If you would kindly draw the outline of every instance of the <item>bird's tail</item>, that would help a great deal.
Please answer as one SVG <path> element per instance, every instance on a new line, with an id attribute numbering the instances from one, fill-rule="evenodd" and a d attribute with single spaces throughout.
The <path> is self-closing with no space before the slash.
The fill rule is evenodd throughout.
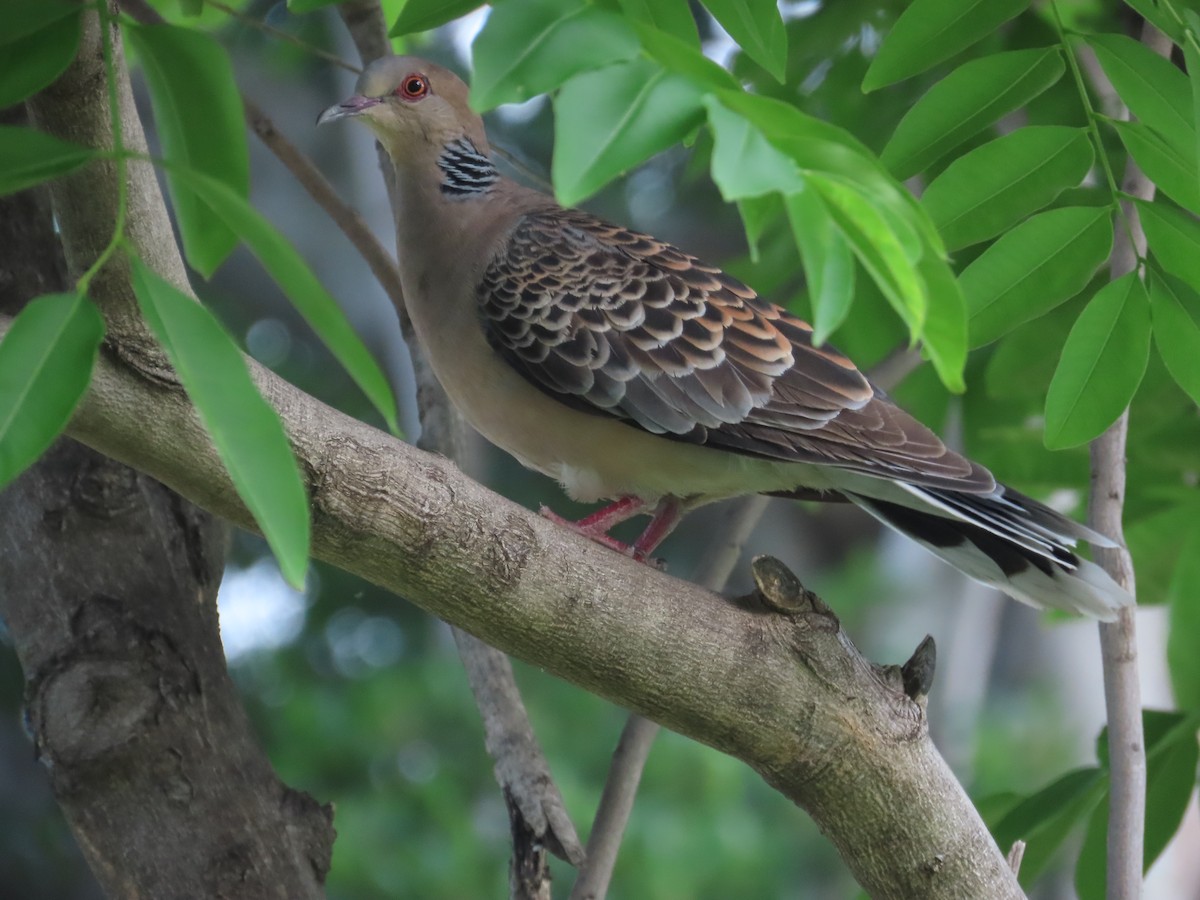
<path id="1" fill-rule="evenodd" d="M 975 494 L 897 483 L 911 495 L 914 503 L 898 503 L 844 491 L 848 498 L 888 526 L 902 532 L 972 578 L 1000 589 L 1014 598 L 1038 608 L 1055 608 L 1088 615 L 1107 622 L 1115 619 L 1119 608 L 1135 603 L 1133 597 L 1097 565 L 1079 556 L 1074 550 L 1080 539 L 1100 548 L 1117 546 L 1110 539 L 1001 484 L 990 494 Z"/>

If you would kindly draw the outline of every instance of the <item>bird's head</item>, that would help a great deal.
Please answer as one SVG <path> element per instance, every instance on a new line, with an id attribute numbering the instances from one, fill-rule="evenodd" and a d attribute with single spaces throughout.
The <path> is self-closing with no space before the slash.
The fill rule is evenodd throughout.
<path id="1" fill-rule="evenodd" d="M 468 87 L 456 74 L 439 65 L 413 56 L 391 56 L 378 59 L 366 67 L 358 79 L 355 95 L 325 110 L 318 118 L 317 125 L 351 117 L 358 118 L 369 126 L 397 164 L 425 148 L 438 151 L 449 142 L 465 136 L 483 153 L 487 153 L 487 143 L 481 118 L 468 106 Z"/>

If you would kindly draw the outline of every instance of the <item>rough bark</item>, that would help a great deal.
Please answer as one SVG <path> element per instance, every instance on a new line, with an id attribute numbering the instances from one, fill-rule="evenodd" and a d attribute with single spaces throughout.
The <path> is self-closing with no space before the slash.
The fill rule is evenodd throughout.
<path id="1" fill-rule="evenodd" d="M 904 694 L 898 674 L 885 675 L 861 657 L 824 608 L 788 615 L 745 609 L 564 531 L 467 479 L 452 465 L 355 422 L 257 368 L 258 383 L 282 415 L 310 483 L 314 512 L 314 555 L 400 594 L 492 644 L 675 730 L 744 760 L 815 818 L 863 886 L 875 897 L 1021 897 L 1020 889 L 969 800 L 930 741 L 922 706 Z M 186 399 L 105 356 L 71 431 L 81 439 L 144 468 L 238 524 L 253 527 Z"/>
<path id="2" fill-rule="evenodd" d="M 227 545 L 226 525 L 147 475 L 66 438 L 0 494 L 0 612 L 26 677 L 26 705 L 39 759 L 85 857 L 107 895 L 115 897 L 321 897 L 332 845 L 331 810 L 280 783 L 256 743 L 224 664 L 215 603 Z M 11 313 L 37 295 L 69 285 L 45 189 L 0 199 L 0 311 Z M 20 111 L 7 112 L 8 124 L 24 118 Z"/>
<path id="3" fill-rule="evenodd" d="M 866 890 L 878 898 L 1021 897 L 1020 888 L 970 802 L 928 738 L 923 705 L 906 695 L 897 670 L 881 670 L 860 657 L 825 605 L 798 589 L 769 603 L 735 604 L 600 547 L 531 514 L 464 477 L 454 466 L 331 410 L 256 365 L 250 365 L 259 387 L 280 412 L 308 482 L 313 511 L 313 554 L 409 598 L 424 608 L 486 641 L 667 726 L 744 760 L 815 818 Z M 188 498 L 238 524 L 253 527 L 192 408 L 137 321 L 124 266 L 115 264 L 93 285 L 109 319 L 114 337 L 99 359 L 93 385 L 70 428 L 71 435 L 162 480 Z M 88 171 L 85 196 L 77 179 L 67 179 L 55 195 L 69 260 L 87 262 L 107 238 L 115 189 L 111 167 Z M 160 273 L 186 289 L 176 251 L 163 246 L 168 232 L 151 171 L 138 165 L 130 168 L 134 246 Z M 102 144 L 108 135 L 81 131 L 75 97 L 61 96 L 42 103 L 39 118 L 62 135 L 90 144 Z"/>

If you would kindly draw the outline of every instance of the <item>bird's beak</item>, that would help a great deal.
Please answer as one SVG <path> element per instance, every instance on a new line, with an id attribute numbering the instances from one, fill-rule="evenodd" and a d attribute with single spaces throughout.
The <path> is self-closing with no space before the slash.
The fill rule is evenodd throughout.
<path id="1" fill-rule="evenodd" d="M 380 98 L 372 98 L 359 95 L 355 95 L 324 110 L 319 116 L 316 123 L 318 126 L 341 119 L 360 115 L 382 102 Z"/>

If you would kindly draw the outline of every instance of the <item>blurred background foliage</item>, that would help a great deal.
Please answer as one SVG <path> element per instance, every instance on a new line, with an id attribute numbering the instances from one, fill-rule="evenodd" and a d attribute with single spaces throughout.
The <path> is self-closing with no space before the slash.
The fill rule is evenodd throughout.
<path id="1" fill-rule="evenodd" d="M 261 539 L 237 536 L 220 598 L 229 661 L 271 759 L 284 781 L 336 806 L 337 840 L 328 891 L 333 898 L 492 897 L 506 893 L 509 840 L 506 813 L 483 748 L 482 730 L 447 628 L 415 608 L 345 573 L 315 563 L 303 595 L 285 586 Z M 958 576 L 851 510 L 776 502 L 749 542 L 748 552 L 778 554 L 833 606 L 864 653 L 881 662 L 902 662 L 926 633 L 934 634 L 941 653 L 929 718 L 939 745 L 993 825 L 1032 796 L 1025 820 L 1007 819 L 1020 837 L 1040 826 L 1049 853 L 1032 897 L 1074 897 L 1074 868 L 1090 810 L 1081 793 L 1036 794 L 1074 767 L 1094 765 L 1103 705 L 1094 626 L 1040 616 Z M 612 887 L 612 898 L 854 897 L 858 890 L 812 822 L 740 763 L 668 733 L 652 751 Z M 1037 4 L 973 47 L 917 76 L 867 94 L 860 87 L 881 40 L 907 5 L 899 0 L 789 0 L 780 4 L 788 41 L 782 83 L 745 52 L 696 4 L 693 10 L 704 50 L 754 90 L 845 128 L 877 154 L 918 97 L 965 60 L 1005 50 L 1045 46 L 1057 40 L 1044 6 Z M 313 53 L 315 48 L 353 62 L 356 56 L 335 10 L 313 2 L 206 3 L 199 18 L 184 17 L 177 1 L 154 4 L 169 20 L 209 31 L 230 52 L 242 91 L 256 100 L 391 243 L 390 213 L 372 146 L 364 130 L 312 128 L 318 111 L 351 92 L 353 78 Z M 951 396 L 928 364 L 916 367 L 893 392 L 902 403 L 1015 487 L 1072 506 L 1087 492 L 1087 447 L 1050 453 L 1042 444 L 1043 407 L 1060 348 L 1084 300 L 1076 298 L 968 358 L 965 395 Z M 773 300 L 812 314 L 787 227 L 768 229 L 752 259 L 735 205 L 725 203 L 708 175 L 713 139 L 703 130 L 693 140 L 665 151 L 586 201 L 588 209 L 659 235 L 727 268 Z M 1138 562 L 1139 596 L 1153 605 L 1167 599 L 1200 504 L 1183 490 L 1180 471 L 1194 472 L 1199 425 L 1194 404 L 1153 356 L 1131 416 L 1128 536 Z M 83 898 L 97 895 L 38 774 L 21 725 L 21 677 L 11 653 L 0 658 L 0 894 L 17 898 Z M 251 142 L 252 200 L 294 243 L 337 297 L 398 388 L 405 431 L 417 433 L 411 379 L 391 309 L 356 253 L 263 147 Z M 210 281 L 195 279 L 195 289 L 249 352 L 309 393 L 377 425 L 381 420 L 247 251 L 239 248 Z M 525 699 L 573 818 L 585 834 L 625 712 L 534 669 L 516 665 Z M 551 102 L 539 97 L 488 113 L 489 134 L 519 178 L 548 182 L 555 133 Z M 906 344 L 906 329 L 869 278 L 860 277 L 853 309 L 832 340 L 866 369 L 893 357 Z M 576 513 L 554 485 L 480 444 L 469 466 L 483 481 L 526 506 Z M 487 18 L 486 8 L 426 33 L 395 40 L 396 46 L 469 72 L 471 40 Z M 1161 606 L 1141 613 L 1146 703 L 1174 709 L 1166 665 L 1167 618 Z M 1085 120 L 1074 85 L 1061 78 L 1006 124 L 1082 125 Z M 687 577 L 725 514 L 719 507 L 693 516 L 663 549 L 672 571 Z M 1129 7 L 1107 0 L 1070 0 L 1059 5 L 1071 28 L 1127 33 L 1135 18 Z M 1147 897 L 1195 896 L 1200 887 L 1195 854 L 1167 854 L 1152 875 Z M 1055 204 L 1102 205 L 1109 201 L 1100 182 L 1090 178 Z M 1125 151 L 1110 133 L 1106 145 L 1119 172 Z M 917 192 L 945 166 L 940 162 L 909 184 Z M 1194 806 L 1182 826 L 1194 844 L 1198 826 Z M 958 270 L 980 252 L 969 247 L 953 255 Z M 571 872 L 557 868 L 557 894 L 565 895 Z M 1067 798 L 1081 811 L 1054 820 Z M 135 79 L 146 120 L 151 121 L 143 85 Z M 389 22 L 401 14 L 402 2 L 388 2 Z M 741 574 L 729 589 L 748 589 Z"/>

